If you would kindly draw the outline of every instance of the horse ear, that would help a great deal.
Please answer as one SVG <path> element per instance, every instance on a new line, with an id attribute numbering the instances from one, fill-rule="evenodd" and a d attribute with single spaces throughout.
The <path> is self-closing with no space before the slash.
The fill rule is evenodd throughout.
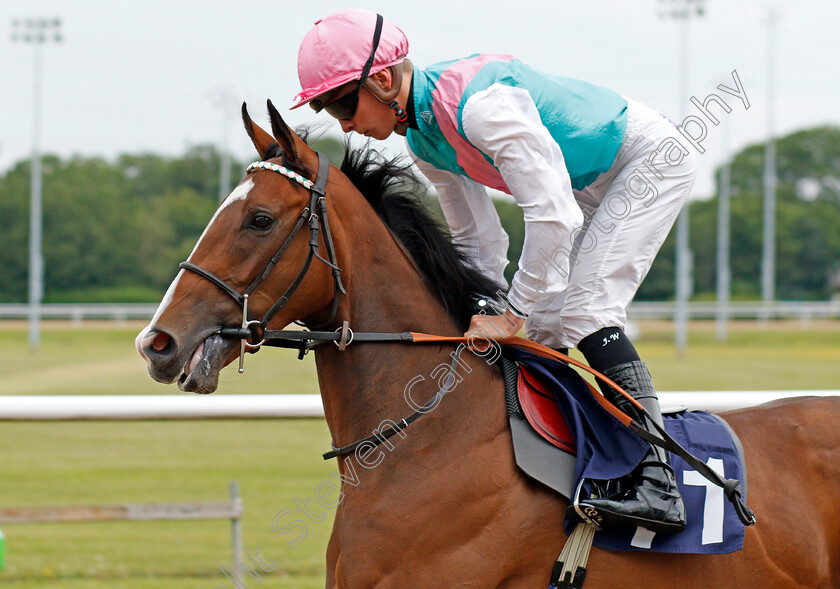
<path id="1" fill-rule="evenodd" d="M 273 134 L 280 146 L 290 159 L 292 161 L 298 161 L 298 156 L 294 134 L 285 122 L 269 98 L 267 105 Z"/>
<path id="2" fill-rule="evenodd" d="M 242 103 L 242 116 L 244 125 L 247 133 L 251 139 L 261 158 L 264 158 L 269 147 L 277 141 L 269 134 L 253 122 L 248 113 L 246 103 Z"/>

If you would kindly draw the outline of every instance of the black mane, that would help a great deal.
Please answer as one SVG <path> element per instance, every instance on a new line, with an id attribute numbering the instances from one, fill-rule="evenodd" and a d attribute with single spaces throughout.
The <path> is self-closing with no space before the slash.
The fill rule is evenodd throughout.
<path id="1" fill-rule="evenodd" d="M 497 290 L 504 288 L 479 272 L 469 263 L 464 253 L 453 244 L 442 223 L 433 217 L 421 200 L 425 190 L 409 162 L 403 155 L 388 159 L 367 146 L 353 150 L 345 143 L 345 156 L 340 168 L 372 206 L 380 218 L 403 244 L 447 310 L 467 330 L 471 316 L 477 312 L 476 302 L 480 298 L 497 299 Z"/>

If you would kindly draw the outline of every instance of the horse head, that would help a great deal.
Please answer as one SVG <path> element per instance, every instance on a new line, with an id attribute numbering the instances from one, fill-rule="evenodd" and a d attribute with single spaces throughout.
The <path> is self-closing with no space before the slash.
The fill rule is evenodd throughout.
<path id="1" fill-rule="evenodd" d="M 296 320 L 309 324 L 321 322 L 334 311 L 342 287 L 331 243 L 327 246 L 324 233 L 317 230 L 326 211 L 313 210 L 316 199 L 311 187 L 319 172 L 319 156 L 288 127 L 269 100 L 268 104 L 273 136 L 252 122 L 244 103 L 242 109 L 243 123 L 262 161 L 249 167 L 249 172 L 219 207 L 167 291 L 150 324 L 137 336 L 136 347 L 147 362 L 149 374 L 157 381 L 167 383 L 177 382 L 181 390 L 209 394 L 217 388 L 219 371 L 240 355 L 240 340 L 222 337 L 221 329 L 263 321 L 259 329 L 279 329 Z M 277 292 L 290 294 L 288 300 L 279 305 Z M 326 179 L 327 169 L 323 167 L 321 183 Z M 331 261 L 325 260 L 324 250 L 329 250 Z M 327 206 L 322 198 L 319 206 Z"/>

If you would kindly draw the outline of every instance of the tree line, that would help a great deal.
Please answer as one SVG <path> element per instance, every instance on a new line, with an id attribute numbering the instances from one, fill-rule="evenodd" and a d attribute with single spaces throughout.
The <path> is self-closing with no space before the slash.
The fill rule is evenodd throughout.
<path id="1" fill-rule="evenodd" d="M 100 158 L 47 156 L 43 158 L 43 241 L 45 302 L 157 302 L 177 271 L 177 264 L 186 258 L 218 205 L 220 154 L 213 146 L 197 146 L 177 158 L 151 154 L 119 156 L 114 162 Z M 777 297 L 781 299 L 824 300 L 831 296 L 830 280 L 840 267 L 840 128 L 827 126 L 797 132 L 777 140 Z M 734 156 L 731 165 L 731 257 L 733 298 L 759 299 L 761 274 L 763 145 L 751 145 Z M 27 300 L 29 224 L 30 161 L 21 161 L 0 176 L 0 302 L 22 302 Z M 718 195 L 711 200 L 691 203 L 691 248 L 693 252 L 693 281 L 695 298 L 714 297 Z M 674 236 L 671 232 L 637 296 L 637 300 L 665 300 L 674 297 Z M 524 236 L 521 212 L 513 202 L 498 199 L 495 206 L 511 239 L 508 279 L 515 270 Z M 320 149 L 337 158 L 339 141 L 326 137 Z M 244 162 L 233 162 L 233 170 L 244 170 Z"/>

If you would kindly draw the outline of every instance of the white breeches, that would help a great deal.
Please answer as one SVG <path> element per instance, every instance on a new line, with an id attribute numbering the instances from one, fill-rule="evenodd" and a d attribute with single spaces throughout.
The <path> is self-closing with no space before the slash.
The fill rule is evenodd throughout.
<path id="1" fill-rule="evenodd" d="M 569 286 L 561 294 L 538 303 L 526 323 L 526 334 L 528 338 L 553 348 L 572 348 L 587 336 L 604 327 L 625 327 L 627 309 L 673 224 L 694 183 L 696 171 L 696 158 L 693 152 L 679 141 L 682 137 L 674 125 L 659 113 L 641 104 L 630 101 L 628 107 L 628 123 L 623 143 L 610 170 L 602 174 L 589 186 L 573 193 L 585 215 L 585 224 L 569 244 L 558 244 L 554 251 L 543 253 L 554 272 L 569 270 Z"/>

